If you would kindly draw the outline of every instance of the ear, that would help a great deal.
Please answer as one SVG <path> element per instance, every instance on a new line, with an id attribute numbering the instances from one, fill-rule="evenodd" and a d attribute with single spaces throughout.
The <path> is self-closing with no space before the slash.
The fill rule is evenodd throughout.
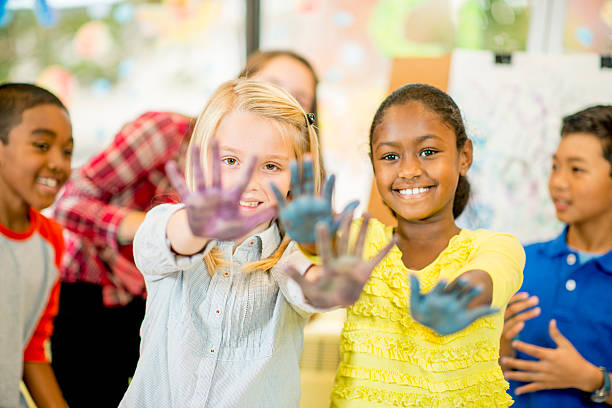
<path id="1" fill-rule="evenodd" d="M 459 158 L 459 171 L 462 176 L 466 176 L 468 171 L 471 166 L 473 159 L 473 147 L 471 139 L 467 139 L 463 147 L 459 153 L 460 157 Z"/>

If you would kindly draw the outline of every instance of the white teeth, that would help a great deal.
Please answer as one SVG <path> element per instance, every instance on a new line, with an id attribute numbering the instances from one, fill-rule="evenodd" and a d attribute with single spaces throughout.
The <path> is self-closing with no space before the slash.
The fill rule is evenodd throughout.
<path id="1" fill-rule="evenodd" d="M 239 202 L 241 206 L 250 207 L 257 207 L 259 204 L 259 202 L 247 201 L 242 201 L 242 200 Z"/>
<path id="2" fill-rule="evenodd" d="M 58 180 L 50 178 L 38 178 L 37 181 L 39 183 L 46 186 L 53 188 L 57 187 L 58 183 Z"/>
<path id="3" fill-rule="evenodd" d="M 405 189 L 399 190 L 399 193 L 403 195 L 415 195 L 420 193 L 424 193 L 428 191 L 430 189 L 428 188 L 407 188 L 409 189 Z"/>

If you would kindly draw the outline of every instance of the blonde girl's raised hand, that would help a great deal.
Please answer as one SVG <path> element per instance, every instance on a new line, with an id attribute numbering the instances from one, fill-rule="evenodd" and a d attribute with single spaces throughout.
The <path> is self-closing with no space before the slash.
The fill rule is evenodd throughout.
<path id="1" fill-rule="evenodd" d="M 369 260 L 362 259 L 362 255 L 369 221 L 369 215 L 365 214 L 353 249 L 349 248 L 349 240 L 352 211 L 343 215 L 335 250 L 329 227 L 325 222 L 319 222 L 316 226 L 316 241 L 317 251 L 320 255 L 322 265 L 311 268 L 308 273 L 316 273 L 314 280 L 303 276 L 293 266 L 288 266 L 286 270 L 289 275 L 301 288 L 308 302 L 318 308 L 327 308 L 351 305 L 357 301 L 365 285 L 374 269 L 396 243 L 396 236 L 379 252 Z"/>
<path id="2" fill-rule="evenodd" d="M 332 197 L 334 186 L 335 178 L 332 174 L 324 184 L 322 194 L 315 194 L 313 164 L 311 158 L 305 157 L 301 175 L 297 161 L 291 161 L 291 177 L 290 190 L 293 196 L 289 202 L 272 183 L 272 188 L 277 199 L 279 211 L 279 218 L 283 227 L 291 239 L 301 244 L 315 244 L 315 227 L 317 223 L 322 222 L 326 223 L 332 235 L 336 233 L 342 218 L 348 213 L 352 213 L 359 203 L 358 201 L 350 202 L 344 209 L 341 215 L 334 215 L 332 209 Z"/>
<path id="3" fill-rule="evenodd" d="M 414 320 L 432 329 L 440 335 L 448 335 L 459 331 L 467 327 L 480 317 L 496 313 L 499 310 L 488 306 L 480 306 L 468 310 L 468 306 L 483 290 L 477 286 L 473 286 L 461 277 L 447 285 L 445 281 L 440 281 L 428 294 L 420 294 L 420 285 L 418 279 L 415 275 L 410 275 L 410 311 Z"/>
<path id="4" fill-rule="evenodd" d="M 212 184 L 207 188 L 200 156 L 200 148 L 194 145 L 191 149 L 192 159 L 192 168 L 195 185 L 194 191 L 190 191 L 175 162 L 171 161 L 166 164 L 166 171 L 172 185 L 176 190 L 185 206 L 188 224 L 194 236 L 226 241 L 233 240 L 244 236 L 257 226 L 271 220 L 276 214 L 276 207 L 270 207 L 250 216 L 241 215 L 239 211 L 239 204 L 241 196 L 246 187 L 253 172 L 256 162 L 255 157 L 235 187 L 226 190 L 222 188 L 218 143 L 212 139 L 211 146 L 213 156 L 212 167 Z"/>

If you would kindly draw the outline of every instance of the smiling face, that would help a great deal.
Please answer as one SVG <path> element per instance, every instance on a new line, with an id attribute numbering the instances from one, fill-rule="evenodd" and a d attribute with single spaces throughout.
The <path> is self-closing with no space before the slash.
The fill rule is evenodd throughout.
<path id="1" fill-rule="evenodd" d="M 71 172 L 71 158 L 73 149 L 72 128 L 67 112 L 58 106 L 50 104 L 36 106 L 23 111 L 21 123 L 11 129 L 8 135 L 8 141 L 6 145 L 0 143 L 0 190 L 2 194 L 2 206 L 10 211 L 20 211 L 31 206 L 37 209 L 42 209 L 51 205 L 60 189 L 67 180 Z"/>
<path id="2" fill-rule="evenodd" d="M 412 101 L 407 103 L 389 107 L 386 111 L 381 123 L 377 126 L 372 138 L 372 159 L 377 186 L 384 201 L 396 214 L 401 219 L 411 221 L 424 221 L 438 216 L 453 218 L 453 202 L 459 175 L 465 175 L 470 166 L 472 158 L 472 146 L 469 139 L 458 153 L 454 130 L 443 122 L 439 115 L 428 109 L 420 102 Z"/>
<path id="3" fill-rule="evenodd" d="M 257 157 L 255 169 L 241 197 L 240 204 L 241 214 L 248 215 L 276 204 L 276 198 L 269 184 L 274 183 L 282 194 L 286 196 L 289 190 L 290 182 L 290 160 L 296 159 L 290 135 L 283 137 L 280 126 L 271 120 L 250 112 L 239 112 L 233 111 L 224 116 L 219 125 L 215 134 L 215 138 L 219 144 L 222 180 L 223 187 L 227 189 L 235 186 L 243 176 L 253 157 Z M 208 152 L 208 174 L 212 173 L 212 152 Z"/>
<path id="4" fill-rule="evenodd" d="M 553 165 L 549 180 L 549 192 L 555 206 L 557 218 L 561 221 L 570 224 L 591 222 L 609 225 L 608 223 L 600 223 L 604 220 L 612 220 L 612 187 L 611 164 L 604 158 L 601 141 L 596 137 L 588 133 L 568 133 L 562 138 L 558 148 L 553 157 Z"/>
<path id="5" fill-rule="evenodd" d="M 315 84 L 315 79 L 309 69 L 302 63 L 294 58 L 287 56 L 278 56 L 267 62 L 261 70 L 251 76 L 251 78 L 271 83 L 280 86 L 293 95 L 306 112 L 314 112 Z"/>

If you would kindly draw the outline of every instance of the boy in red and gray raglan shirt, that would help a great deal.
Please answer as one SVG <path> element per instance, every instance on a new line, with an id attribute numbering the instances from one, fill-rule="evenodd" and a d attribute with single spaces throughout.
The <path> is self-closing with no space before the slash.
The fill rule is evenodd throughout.
<path id="1" fill-rule="evenodd" d="M 72 128 L 67 110 L 57 97 L 44 89 L 31 84 L 8 83 L 0 85 L 0 407 L 25 407 L 25 399 L 20 396 L 20 381 L 23 381 L 36 406 L 55 407 L 67 407 L 58 385 L 46 351 L 53 328 L 53 318 L 57 314 L 59 303 L 59 268 L 64 250 L 63 232 L 59 224 L 43 216 L 39 211 L 53 204 L 55 197 L 70 175 L 73 145 Z"/>
<path id="2" fill-rule="evenodd" d="M 15 232 L 0 224 L 0 298 L 0 314 L 3 318 L 0 327 L 0 355 L 2 378 L 0 382 L 0 406 L 5 406 L 5 398 L 9 398 L 22 377 L 22 363 L 49 363 L 48 343 L 53 330 L 53 319 L 57 313 L 59 304 L 59 267 L 64 248 L 62 229 L 55 221 L 48 219 L 32 208 L 30 214 L 30 228 L 22 232 Z"/>

